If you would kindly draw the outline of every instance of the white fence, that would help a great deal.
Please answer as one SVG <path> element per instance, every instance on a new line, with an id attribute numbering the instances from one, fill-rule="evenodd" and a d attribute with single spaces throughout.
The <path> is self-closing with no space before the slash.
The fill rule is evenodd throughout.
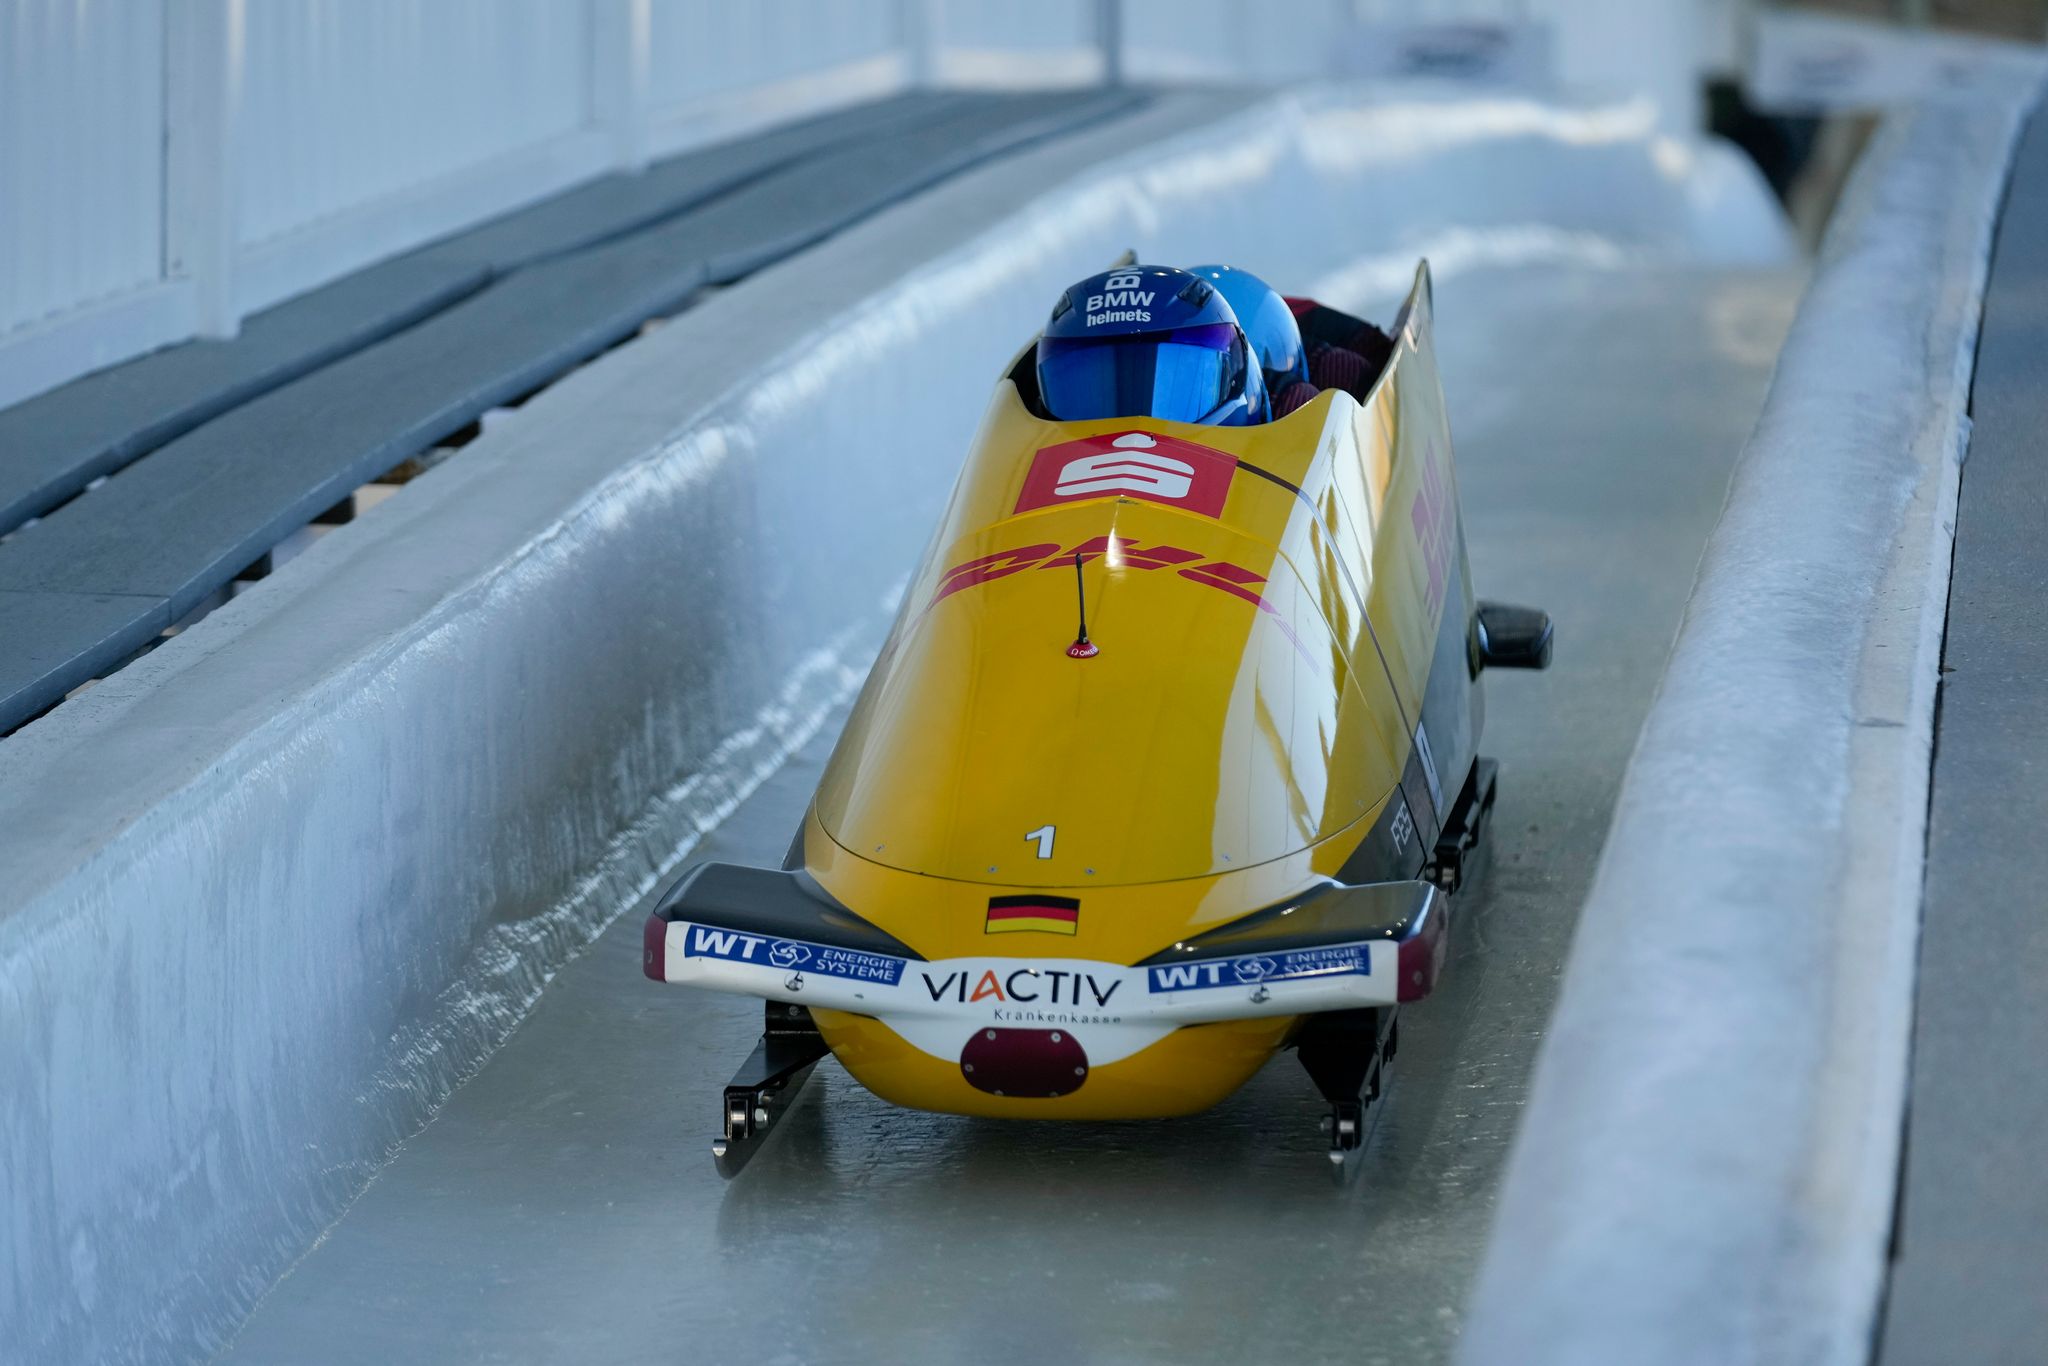
<path id="1" fill-rule="evenodd" d="M 1429 0 L 772 0 L 0 0 L 0 406 L 95 369 L 190 336 L 231 336 L 244 316 L 375 260 L 589 178 L 755 125 L 920 84 L 1016 85 L 1130 79 L 1276 81 L 1341 71 L 1382 21 L 1485 21 L 1541 28 L 1573 84 L 1640 87 L 1661 64 L 1689 79 L 1693 7 L 1720 0 Z M 1630 70 L 1603 73 L 1596 56 L 1613 48 L 1626 36 Z"/>
<path id="2" fill-rule="evenodd" d="M 910 40 L 933 33 L 897 1 L 789 0 L 762 6 L 679 0 L 0 0 L 0 404 L 17 400 L 78 374 L 186 336 L 231 334 L 241 317 L 368 262 L 577 182 L 743 126 L 903 87 L 911 77 Z"/>

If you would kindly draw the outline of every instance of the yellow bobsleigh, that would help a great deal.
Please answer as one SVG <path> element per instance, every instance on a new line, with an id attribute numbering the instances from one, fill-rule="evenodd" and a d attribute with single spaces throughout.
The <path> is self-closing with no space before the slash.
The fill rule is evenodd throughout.
<path id="1" fill-rule="evenodd" d="M 1029 348 L 999 383 L 928 558 L 920 567 L 781 870 L 705 863 L 682 877 L 646 923 L 643 968 L 652 979 L 765 998 L 768 1029 L 726 1095 L 714 1152 L 727 1175 L 742 1166 L 826 1050 L 877 1096 L 907 1107 L 978 1116 L 1090 1119 L 1185 1115 L 1215 1104 L 1290 1045 L 1332 1107 L 1332 1159 L 1343 1166 L 1396 1041 L 1396 1008 L 1428 995 L 1442 969 L 1452 904 L 1493 798 L 1494 766 L 1477 755 L 1483 667 L 1547 664 L 1550 622 L 1535 610 L 1475 604 L 1469 582 L 1448 425 L 1431 342 L 1431 298 L 1426 264 L 1391 329 L 1392 358 L 1354 394 L 1332 387 L 1277 421 L 1231 428 L 1128 418 L 1062 423 L 1039 416 Z"/>

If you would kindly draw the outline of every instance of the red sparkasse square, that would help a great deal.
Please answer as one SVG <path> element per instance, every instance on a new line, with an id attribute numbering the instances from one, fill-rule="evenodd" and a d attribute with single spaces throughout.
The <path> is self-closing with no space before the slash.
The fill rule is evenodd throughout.
<path id="1" fill-rule="evenodd" d="M 1237 463 L 1236 456 L 1173 437 L 1138 430 L 1100 434 L 1039 449 L 1034 457 L 1013 512 L 1020 513 L 1062 503 L 1109 496 L 1123 496 L 1165 503 L 1217 518 L 1222 513 Z"/>

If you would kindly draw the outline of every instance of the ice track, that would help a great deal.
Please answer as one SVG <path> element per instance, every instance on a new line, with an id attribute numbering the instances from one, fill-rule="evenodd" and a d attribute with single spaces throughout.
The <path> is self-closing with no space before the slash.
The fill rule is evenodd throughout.
<path id="1" fill-rule="evenodd" d="M 1440 340 L 1477 590 L 1548 607 L 1558 624 L 1557 663 L 1549 673 L 1490 680 L 1485 749 L 1504 763 L 1489 867 L 1461 904 L 1446 985 L 1404 1017 L 1403 1047 L 1356 1185 L 1336 1192 L 1324 1176 L 1318 1100 L 1289 1056 L 1216 1111 L 1187 1121 L 1099 1125 L 1009 1125 L 900 1111 L 873 1099 L 828 1062 L 781 1133 L 736 1183 L 720 1181 L 707 1154 L 721 1085 L 758 1035 L 758 1008 L 742 1000 L 660 989 L 639 976 L 639 913 L 628 913 L 556 978 L 526 1024 L 396 1157 L 258 1309 L 221 1360 L 255 1363 L 697 1361 L 1428 1362 L 1450 1352 L 1534 1055 L 1624 765 L 1801 285 L 1795 272 L 1550 262 L 1456 272 L 1439 285 Z M 698 848 L 696 857 L 777 861 L 836 735 L 837 716 Z M 1379 296 L 1331 301 L 1387 311 Z"/>

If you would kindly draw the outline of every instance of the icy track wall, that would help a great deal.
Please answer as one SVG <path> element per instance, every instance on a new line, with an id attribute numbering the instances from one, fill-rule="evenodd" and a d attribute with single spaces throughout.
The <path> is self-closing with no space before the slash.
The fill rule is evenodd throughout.
<path id="1" fill-rule="evenodd" d="M 1892 118 L 1852 179 L 1703 560 L 1673 655 L 1631 761 L 1507 1173 L 1500 1211 L 1460 1348 L 1465 1363 L 1695 1362 L 1862 1363 L 1869 1360 L 1884 1278 L 1903 1127 L 1933 725 L 1957 492 L 1984 279 L 2009 159 L 2031 95 L 1987 80 L 1972 98 L 1947 98 Z"/>
<path id="2" fill-rule="evenodd" d="M 1166 96 L 1144 114 L 971 173 L 732 289 L 559 383 L 387 504 L 149 656 L 0 745 L 0 1329 L 9 1361 L 168 1360 L 202 1358 L 529 1007 L 551 972 L 654 883 L 858 683 L 1000 371 L 1065 284 L 1134 246 L 1150 260 L 1234 259 L 1284 284 L 1409 258 L 1451 229 L 1465 259 L 1585 248 L 1778 260 L 1786 235 L 1753 173 L 1730 151 L 1658 141 L 1648 107 L 1555 108 L 1517 102 L 1367 106 L 1321 93 L 1252 103 L 1239 96 Z M 662 1105 L 672 1078 L 638 1079 Z"/>

